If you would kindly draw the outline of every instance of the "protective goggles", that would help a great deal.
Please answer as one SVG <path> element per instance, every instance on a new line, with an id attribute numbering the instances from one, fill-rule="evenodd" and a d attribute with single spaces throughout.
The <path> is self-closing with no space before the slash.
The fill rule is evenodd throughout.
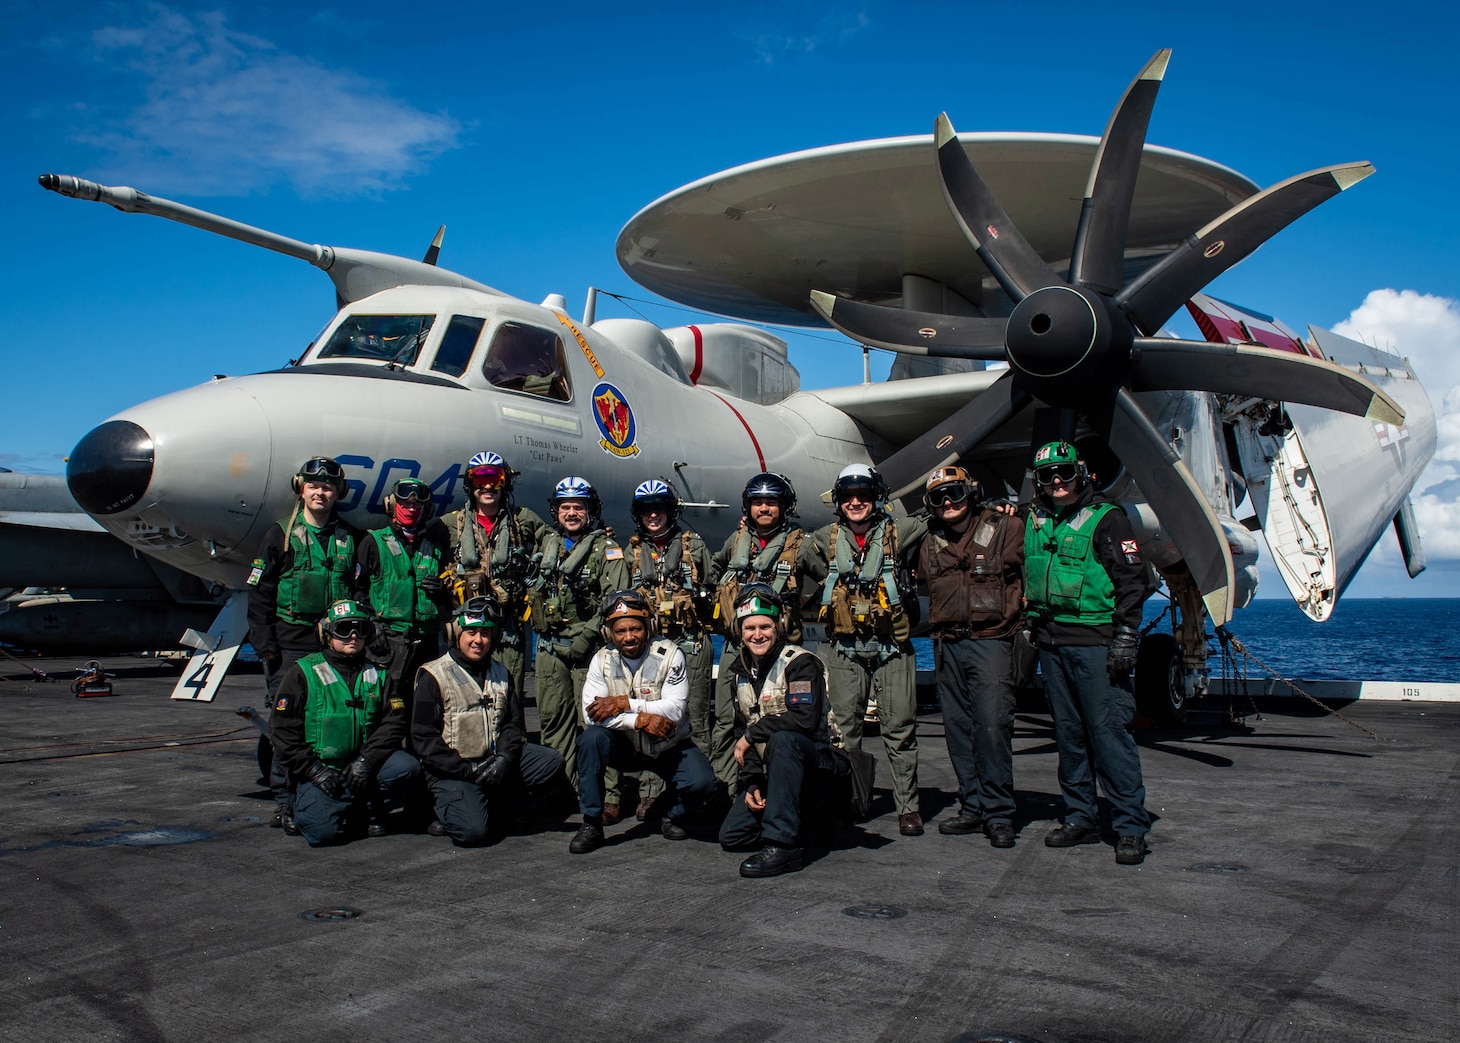
<path id="1" fill-rule="evenodd" d="M 344 477 L 343 467 L 334 460 L 322 457 L 316 457 L 308 460 L 300 467 L 298 474 L 305 479 L 325 479 L 331 481 L 342 481 Z"/>
<path id="2" fill-rule="evenodd" d="M 330 631 L 333 636 L 343 640 L 358 637 L 366 637 L 368 632 L 369 624 L 366 620 L 346 620 L 331 625 Z"/>
<path id="3" fill-rule="evenodd" d="M 396 503 L 401 505 L 410 504 L 418 504 L 423 505 L 431 502 L 432 496 L 430 489 L 424 482 L 401 482 L 396 485 L 394 492 Z"/>
<path id="4" fill-rule="evenodd" d="M 468 599 L 457 611 L 456 620 L 457 625 L 464 629 L 484 628 L 498 626 L 496 606 L 492 600 L 483 596 Z"/>
<path id="5" fill-rule="evenodd" d="M 497 465 L 481 465 L 467 469 L 467 482 L 474 486 L 492 488 L 501 488 L 506 484 L 509 474 L 507 468 Z"/>
<path id="6" fill-rule="evenodd" d="M 1060 463 L 1041 466 L 1035 469 L 1034 476 L 1036 483 L 1046 486 L 1052 484 L 1057 480 L 1067 484 L 1073 482 L 1077 477 L 1079 470 L 1078 464 L 1072 463 Z"/>
<path id="7" fill-rule="evenodd" d="M 953 482 L 936 488 L 926 493 L 924 497 L 925 503 L 930 507 L 936 508 L 965 503 L 969 496 L 969 486 L 962 482 Z"/>

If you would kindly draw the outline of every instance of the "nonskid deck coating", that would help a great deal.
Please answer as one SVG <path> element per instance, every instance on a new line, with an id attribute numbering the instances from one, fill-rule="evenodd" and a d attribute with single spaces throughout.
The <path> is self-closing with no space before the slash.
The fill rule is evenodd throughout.
<path id="1" fill-rule="evenodd" d="M 669 843 L 633 822 L 610 828 L 610 845 L 586 857 L 566 853 L 574 822 L 470 851 L 424 835 L 392 836 L 319 851 L 266 826 L 271 801 L 255 783 L 254 730 L 230 711 L 263 700 L 258 674 L 231 676 L 212 706 L 169 702 L 174 673 L 143 660 L 115 659 L 115 697 L 75 700 L 66 684 L 36 684 L 10 663 L 0 693 L 0 938 L 9 971 L 0 985 L 0 1039 L 470 1039 L 951 1040 L 972 1032 L 1055 1040 L 1251 1040 L 1452 1039 L 1460 1028 L 1460 945 L 1456 939 L 1460 706 L 1416 703 L 1351 705 L 1343 711 L 1385 740 L 1288 701 L 1264 704 L 1264 717 L 1231 726 L 1215 705 L 1180 729 L 1141 734 L 1153 854 L 1138 868 L 1115 866 L 1110 845 L 1048 850 L 1040 840 L 1058 813 L 1055 757 L 1047 716 L 1021 710 L 1015 739 L 1020 838 L 1014 850 L 995 851 L 980 837 L 941 837 L 933 820 L 949 813 L 953 781 L 937 715 L 920 717 L 924 837 L 899 837 L 881 763 L 877 815 L 835 850 L 814 852 L 803 872 L 769 880 L 740 880 L 737 859 L 710 842 Z M 66 679 L 79 660 L 43 664 Z"/>

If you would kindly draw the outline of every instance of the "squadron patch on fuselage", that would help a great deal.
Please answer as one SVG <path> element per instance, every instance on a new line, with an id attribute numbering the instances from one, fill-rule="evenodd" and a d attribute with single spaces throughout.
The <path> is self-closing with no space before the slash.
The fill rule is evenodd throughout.
<path id="1" fill-rule="evenodd" d="M 594 421 L 601 435 L 599 445 L 604 451 L 621 458 L 636 456 L 641 452 L 636 443 L 636 424 L 632 409 L 623 393 L 609 382 L 599 382 L 592 391 L 592 412 Z"/>

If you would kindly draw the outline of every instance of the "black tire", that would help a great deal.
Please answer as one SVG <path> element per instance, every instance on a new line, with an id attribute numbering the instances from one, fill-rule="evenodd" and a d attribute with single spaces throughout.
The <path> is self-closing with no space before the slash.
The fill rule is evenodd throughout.
<path id="1" fill-rule="evenodd" d="M 1141 640 L 1138 650 L 1134 672 L 1134 689 L 1138 713 L 1151 719 L 1159 727 L 1183 723 L 1186 716 L 1186 702 L 1184 689 L 1180 682 L 1181 659 L 1180 649 L 1173 635 L 1163 633 L 1151 633 Z"/>

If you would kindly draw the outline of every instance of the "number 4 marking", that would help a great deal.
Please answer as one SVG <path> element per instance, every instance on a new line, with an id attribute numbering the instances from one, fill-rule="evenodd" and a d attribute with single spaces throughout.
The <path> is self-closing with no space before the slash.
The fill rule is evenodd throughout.
<path id="1" fill-rule="evenodd" d="M 184 681 L 184 686 L 194 691 L 194 698 L 198 698 L 207 684 L 213 665 L 213 659 L 212 654 L 204 657 L 198 668 Z"/>

